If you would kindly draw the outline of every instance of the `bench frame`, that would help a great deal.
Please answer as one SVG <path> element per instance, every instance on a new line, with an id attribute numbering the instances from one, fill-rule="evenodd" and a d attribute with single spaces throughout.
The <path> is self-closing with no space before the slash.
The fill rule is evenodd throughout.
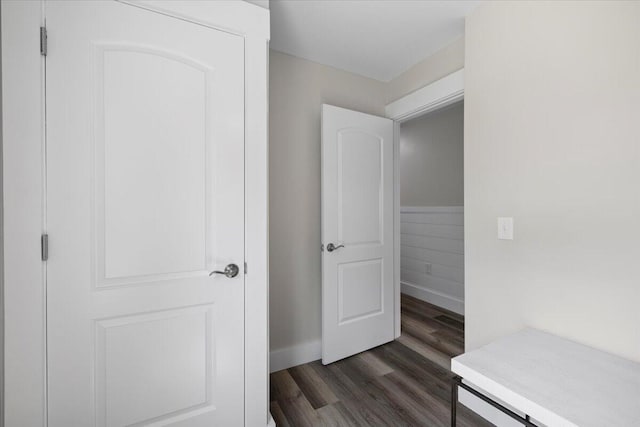
<path id="1" fill-rule="evenodd" d="M 523 417 L 492 399 L 479 392 L 463 382 L 463 378 L 457 375 L 452 378 L 451 405 L 451 427 L 456 427 L 457 421 L 458 387 L 462 388 L 480 399 L 486 403 L 494 407 L 510 417 L 528 427 L 539 427 L 530 421 L 529 414 Z"/>

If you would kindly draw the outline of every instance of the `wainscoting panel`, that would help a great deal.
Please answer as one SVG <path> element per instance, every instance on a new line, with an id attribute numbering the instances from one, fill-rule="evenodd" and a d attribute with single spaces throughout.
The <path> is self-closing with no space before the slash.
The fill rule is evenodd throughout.
<path id="1" fill-rule="evenodd" d="M 402 292 L 458 313 L 464 314 L 464 211 L 462 206 L 450 206 L 446 207 L 401 207 L 401 276 Z"/>

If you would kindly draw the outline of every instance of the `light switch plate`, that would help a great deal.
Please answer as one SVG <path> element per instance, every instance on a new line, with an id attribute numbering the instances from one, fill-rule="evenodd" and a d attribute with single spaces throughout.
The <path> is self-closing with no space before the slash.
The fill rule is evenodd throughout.
<path id="1" fill-rule="evenodd" d="M 505 240 L 513 240 L 514 233 L 513 218 L 511 217 L 498 217 L 497 225 L 498 227 L 498 239 Z"/>

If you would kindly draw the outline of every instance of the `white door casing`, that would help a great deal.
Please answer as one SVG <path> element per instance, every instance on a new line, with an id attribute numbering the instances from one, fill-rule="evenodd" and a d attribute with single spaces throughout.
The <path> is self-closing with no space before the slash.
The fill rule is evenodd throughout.
<path id="1" fill-rule="evenodd" d="M 50 426 L 111 426 L 130 425 L 231 426 L 244 424 L 244 73 L 244 38 L 119 2 L 49 2 L 45 8 L 50 47 L 46 67 L 47 145 L 47 227 L 50 237 L 51 256 L 47 264 L 48 421 Z M 207 274 L 233 262 L 240 267 L 240 274 L 233 278 Z"/>
<path id="2" fill-rule="evenodd" d="M 401 308 L 400 299 L 401 291 L 400 268 L 400 240 L 401 234 L 400 215 L 400 190 L 399 167 L 400 139 L 400 125 L 405 122 L 460 101 L 464 99 L 464 67 L 440 79 L 410 93 L 386 105 L 385 113 L 388 118 L 394 120 L 394 195 L 394 276 L 396 303 L 395 308 L 395 331 L 396 339 L 401 333 Z"/>
<path id="3" fill-rule="evenodd" d="M 393 120 L 323 104 L 322 111 L 322 243 L 322 363 L 327 364 L 390 341 L 394 339 L 393 216 Z M 329 252 L 329 243 L 339 248 Z"/>

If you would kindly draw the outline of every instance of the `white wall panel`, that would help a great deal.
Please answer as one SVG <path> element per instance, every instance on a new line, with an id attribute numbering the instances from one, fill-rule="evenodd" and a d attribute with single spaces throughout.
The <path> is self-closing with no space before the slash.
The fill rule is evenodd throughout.
<path id="1" fill-rule="evenodd" d="M 401 207 L 401 274 L 402 292 L 462 314 L 464 307 L 464 229 L 463 224 L 464 216 L 463 207 L 454 206 L 450 207 Z"/>

